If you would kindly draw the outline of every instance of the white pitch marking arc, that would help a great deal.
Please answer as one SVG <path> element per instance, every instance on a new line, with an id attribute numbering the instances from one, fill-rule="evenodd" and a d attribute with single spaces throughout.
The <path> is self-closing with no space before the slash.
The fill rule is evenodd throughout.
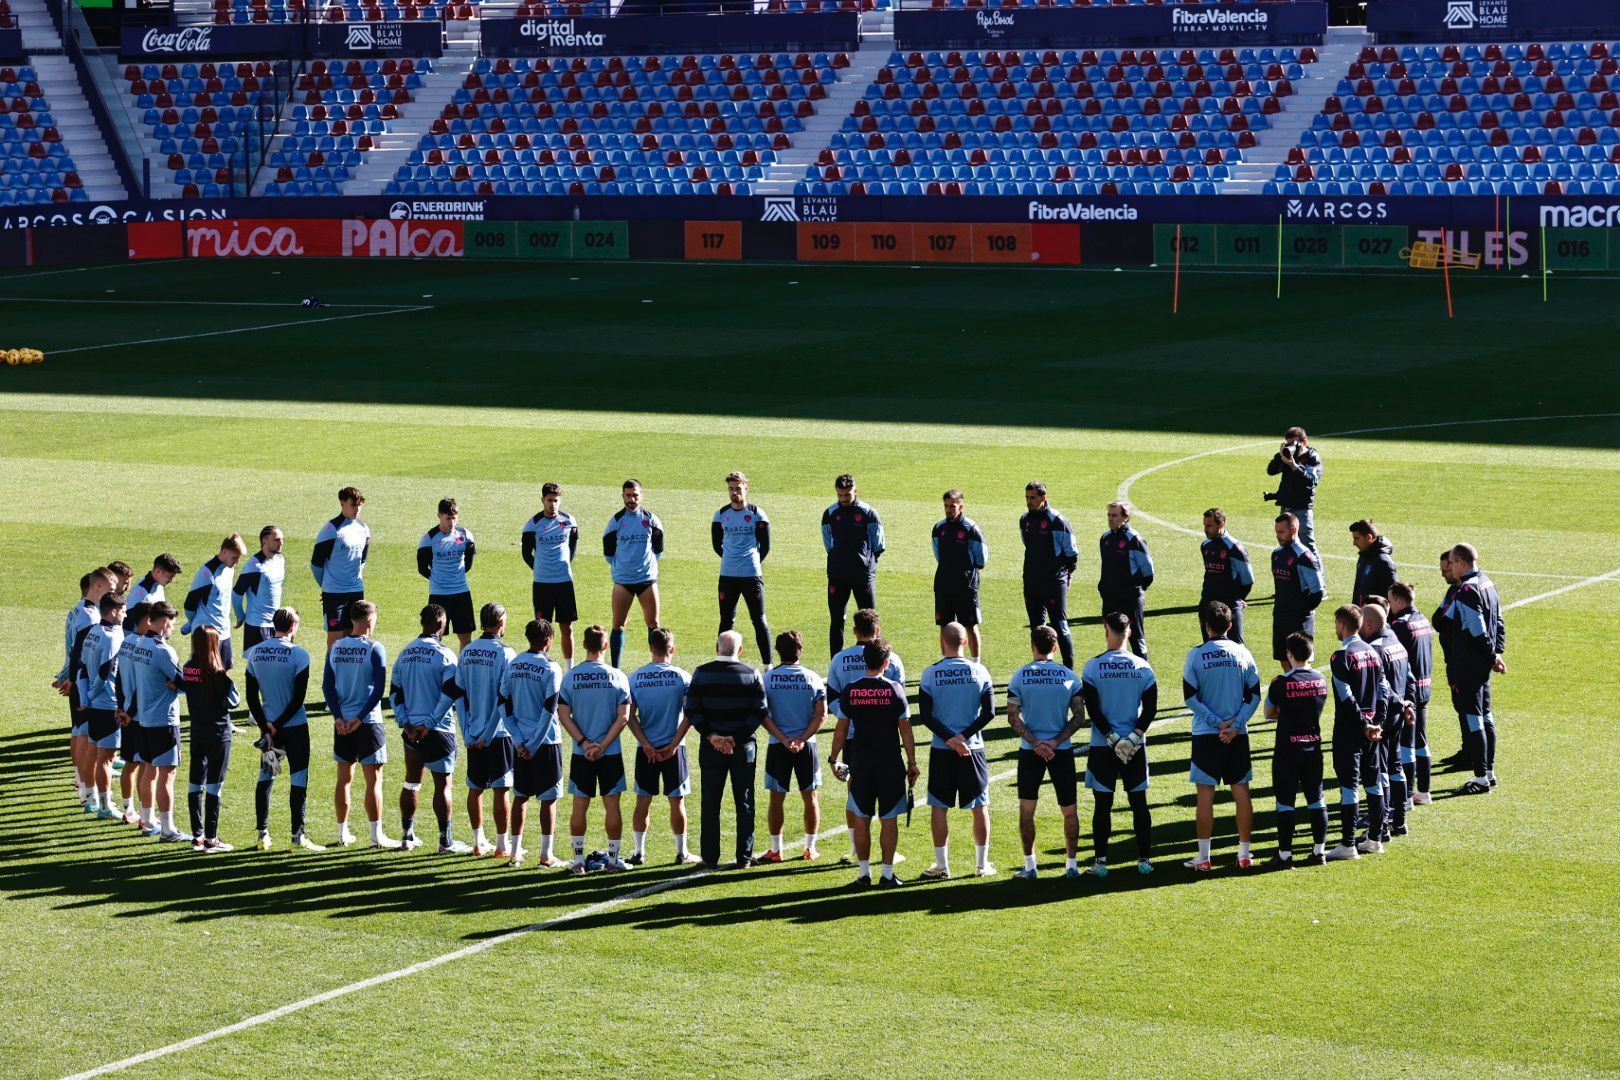
<path id="1" fill-rule="evenodd" d="M 1333 438 L 1441 428 L 1568 420 L 1620 418 L 1620 413 L 1605 413 L 1524 416 L 1508 418 L 1462 420 L 1364 428 L 1325 433 L 1321 438 Z M 1134 483 L 1154 473 L 1204 458 L 1274 445 L 1274 440 L 1259 440 L 1200 452 L 1150 466 L 1128 477 L 1118 485 L 1116 498 L 1125 502 Z M 1610 579 L 1609 573 L 1588 578 L 1578 575 L 1492 569 L 1493 577 L 1522 577 L 1569 581 L 1584 585 Z M 1161 527 L 1190 536 L 1203 537 L 1202 532 L 1158 517 L 1133 503 L 1134 514 Z M 1354 557 L 1336 553 L 1320 553 L 1324 558 L 1354 562 Z M 1396 563 L 1407 569 L 1433 569 L 1426 564 Z M 1566 590 L 1558 590 L 1543 596 L 1555 595 Z"/>
<path id="2" fill-rule="evenodd" d="M 694 882 L 711 875 L 713 871 L 702 869 L 697 871 L 648 885 L 522 928 L 507 932 L 416 963 L 326 991 L 243 1019 L 223 1027 L 72 1075 L 65 1080 L 84 1080 L 132 1067 L 199 1046 L 217 1039 L 262 1025 L 321 1004 L 485 952 L 515 940 L 618 907 L 624 904 Z M 1014 767 L 989 776 L 989 783 L 994 784 L 1011 778 L 1018 772 Z M 820 834 L 822 840 L 840 836 L 848 831 L 847 824 Z M 803 839 L 786 843 L 784 851 L 801 846 Z"/>
<path id="3" fill-rule="evenodd" d="M 47 350 L 48 354 L 54 356 L 81 352 L 148 344 L 163 343 L 245 333 L 257 331 L 391 315 L 413 313 L 432 309 L 433 305 L 417 305 L 318 318 L 286 321 L 260 325 L 127 341 L 105 343 L 85 346 Z"/>

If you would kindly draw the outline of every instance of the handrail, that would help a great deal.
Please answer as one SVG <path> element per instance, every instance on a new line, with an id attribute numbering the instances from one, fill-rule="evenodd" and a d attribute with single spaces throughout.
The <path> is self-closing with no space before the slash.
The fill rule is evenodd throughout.
<path id="1" fill-rule="evenodd" d="M 76 0 L 46 0 L 47 7 L 58 30 L 67 56 L 78 77 L 83 94 L 121 182 L 129 195 L 150 198 L 149 169 L 135 120 L 130 114 L 115 71 L 104 50 L 97 44 Z M 138 175 L 136 161 L 143 163 Z"/>

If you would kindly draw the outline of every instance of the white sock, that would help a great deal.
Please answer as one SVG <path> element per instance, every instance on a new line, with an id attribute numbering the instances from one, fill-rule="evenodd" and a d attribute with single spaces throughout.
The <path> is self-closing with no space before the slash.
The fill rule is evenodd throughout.
<path id="1" fill-rule="evenodd" d="M 1036 870 L 1036 856 L 1033 854 L 1026 854 L 1024 857 L 1024 865 L 1026 870 L 1031 871 Z"/>
<path id="2" fill-rule="evenodd" d="M 890 879 L 894 877 L 893 870 L 893 863 L 886 862 L 881 865 L 881 878 Z"/>
<path id="3" fill-rule="evenodd" d="M 509 846 L 509 853 L 515 856 L 523 851 L 522 844 L 522 833 L 518 832 L 508 834 Z"/>
<path id="4" fill-rule="evenodd" d="M 1209 861 L 1211 857 L 1211 850 L 1212 840 L 1206 839 L 1198 839 L 1198 861 Z"/>
<path id="5" fill-rule="evenodd" d="M 105 789 L 98 789 L 96 793 L 99 806 L 106 810 L 111 810 L 113 806 L 111 794 L 109 790 Z"/>
<path id="6" fill-rule="evenodd" d="M 673 834 L 677 858 L 684 858 L 688 855 L 687 834 L 683 832 Z"/>
<path id="7" fill-rule="evenodd" d="M 936 865 L 945 870 L 949 870 L 949 861 L 948 846 L 936 846 L 935 849 L 936 856 L 935 861 Z"/>
<path id="8" fill-rule="evenodd" d="M 159 824 L 162 832 L 174 832 L 173 817 L 172 811 L 163 811 L 159 813 Z"/>
<path id="9" fill-rule="evenodd" d="M 1242 859 L 1250 858 L 1250 842 L 1240 840 L 1239 845 L 1238 857 Z"/>
<path id="10" fill-rule="evenodd" d="M 374 820 L 368 822 L 371 838 L 375 842 L 381 842 L 383 835 L 382 828 L 382 824 L 380 820 Z"/>
<path id="11" fill-rule="evenodd" d="M 1072 870 L 1077 869 L 1077 857 L 1066 857 L 1065 862 L 1065 866 L 1066 870 Z"/>
<path id="12" fill-rule="evenodd" d="M 621 844 L 620 840 L 610 840 L 608 842 L 608 855 L 610 859 L 616 859 L 619 854 Z"/>
<path id="13" fill-rule="evenodd" d="M 1278 856 L 1282 861 L 1292 861 L 1292 852 L 1289 850 L 1285 850 L 1279 849 Z"/>
<path id="14" fill-rule="evenodd" d="M 850 845 L 850 855 L 851 859 L 857 859 L 857 854 L 852 835 L 851 834 Z"/>
<path id="15" fill-rule="evenodd" d="M 338 831 L 340 836 L 346 836 L 350 835 L 349 825 L 346 818 L 337 820 Z"/>
<path id="16" fill-rule="evenodd" d="M 539 857 L 543 860 L 552 858 L 554 847 L 554 835 L 550 833 L 541 833 L 540 853 Z"/>
<path id="17" fill-rule="evenodd" d="M 774 853 L 780 854 L 783 846 L 783 835 L 779 833 L 777 834 L 771 834 L 770 841 L 770 851 Z"/>
<path id="18" fill-rule="evenodd" d="M 633 854 L 637 856 L 644 856 L 645 852 L 646 831 L 633 831 Z"/>
<path id="19" fill-rule="evenodd" d="M 564 672 L 571 671 L 574 662 L 572 657 L 567 657 L 564 661 Z"/>
<path id="20" fill-rule="evenodd" d="M 488 847 L 488 842 L 485 830 L 481 827 L 475 831 L 474 839 L 476 846 L 483 847 Z"/>
<path id="21" fill-rule="evenodd" d="M 136 798 L 132 795 L 125 800 L 126 804 L 125 809 L 125 814 L 133 814 L 137 813 Z"/>
<path id="22" fill-rule="evenodd" d="M 870 860 L 858 860 L 859 875 L 870 878 Z"/>
<path id="23" fill-rule="evenodd" d="M 498 853 L 505 854 L 510 852 L 508 845 L 509 834 L 504 832 L 498 832 L 496 836 L 496 849 Z"/>
<path id="24" fill-rule="evenodd" d="M 816 850 L 819 834 L 811 832 L 806 834 L 805 847 L 806 850 Z"/>
<path id="25" fill-rule="evenodd" d="M 151 807 L 142 807 L 140 811 L 140 816 L 143 827 L 152 827 L 155 823 L 155 810 Z"/>
<path id="26" fill-rule="evenodd" d="M 988 844 L 979 845 L 975 844 L 975 854 L 976 866 L 981 868 L 988 865 Z"/>
<path id="27" fill-rule="evenodd" d="M 1325 854 L 1326 850 L 1326 843 L 1313 844 L 1313 854 L 1320 855 Z"/>
<path id="28" fill-rule="evenodd" d="M 585 850 L 585 836 L 571 835 L 571 839 L 573 851 L 573 862 L 576 864 L 582 864 L 584 860 Z"/>

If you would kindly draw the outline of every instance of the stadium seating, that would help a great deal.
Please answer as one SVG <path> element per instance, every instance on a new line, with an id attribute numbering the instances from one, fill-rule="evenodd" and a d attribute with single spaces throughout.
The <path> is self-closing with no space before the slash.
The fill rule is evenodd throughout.
<path id="1" fill-rule="evenodd" d="M 216 25 L 301 22 L 307 17 L 312 20 L 330 22 L 403 21 L 447 19 L 467 20 L 475 17 L 478 5 L 442 0 L 344 0 L 337 2 L 294 0 L 213 0 L 213 20 Z"/>
<path id="2" fill-rule="evenodd" d="M 1369 47 L 1363 50 L 1265 189 L 1270 193 L 1346 195 L 1451 194 L 1620 194 L 1620 63 L 1610 54 L 1620 46 L 1601 43 Z"/>
<path id="3" fill-rule="evenodd" d="M 0 207 L 85 201 L 89 198 L 50 112 L 50 105 L 33 66 L 0 66 Z"/>
<path id="4" fill-rule="evenodd" d="M 805 194 L 1213 194 L 1255 140 L 1317 55 L 1311 48 L 1030 51 L 894 52 L 818 161 L 809 167 L 797 190 Z"/>
<path id="5" fill-rule="evenodd" d="M 244 184 L 242 146 L 249 122 L 262 105 L 267 108 L 274 76 L 269 61 L 250 62 L 127 65 L 124 70 L 137 111 L 156 139 L 160 154 L 185 197 L 219 197 L 231 194 L 232 184 Z"/>
<path id="6" fill-rule="evenodd" d="M 314 61 L 295 83 L 288 118 L 292 128 L 272 151 L 268 164 L 274 171 L 273 178 L 264 188 L 266 196 L 336 194 L 377 138 L 388 131 L 422 83 L 422 77 L 433 70 L 433 60 L 386 60 Z"/>
<path id="7" fill-rule="evenodd" d="M 746 194 L 791 141 L 848 60 L 843 54 L 746 53 L 737 55 L 600 57 L 565 59 L 481 59 L 386 190 L 391 194 Z"/>

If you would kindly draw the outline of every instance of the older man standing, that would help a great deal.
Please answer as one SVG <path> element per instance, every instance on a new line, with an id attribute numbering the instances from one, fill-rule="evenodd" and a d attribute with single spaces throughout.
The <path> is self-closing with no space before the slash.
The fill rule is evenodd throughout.
<path id="1" fill-rule="evenodd" d="M 700 865 L 707 869 L 717 869 L 720 855 L 720 815 L 727 783 L 731 786 L 735 808 L 737 833 L 735 865 L 741 869 L 752 865 L 755 822 L 756 743 L 753 735 L 768 713 L 763 679 L 755 669 L 741 660 L 743 637 L 730 629 L 718 636 L 716 659 L 699 666 L 692 675 L 685 702 L 686 719 L 700 735 L 699 768 L 702 784 L 700 827 Z"/>

